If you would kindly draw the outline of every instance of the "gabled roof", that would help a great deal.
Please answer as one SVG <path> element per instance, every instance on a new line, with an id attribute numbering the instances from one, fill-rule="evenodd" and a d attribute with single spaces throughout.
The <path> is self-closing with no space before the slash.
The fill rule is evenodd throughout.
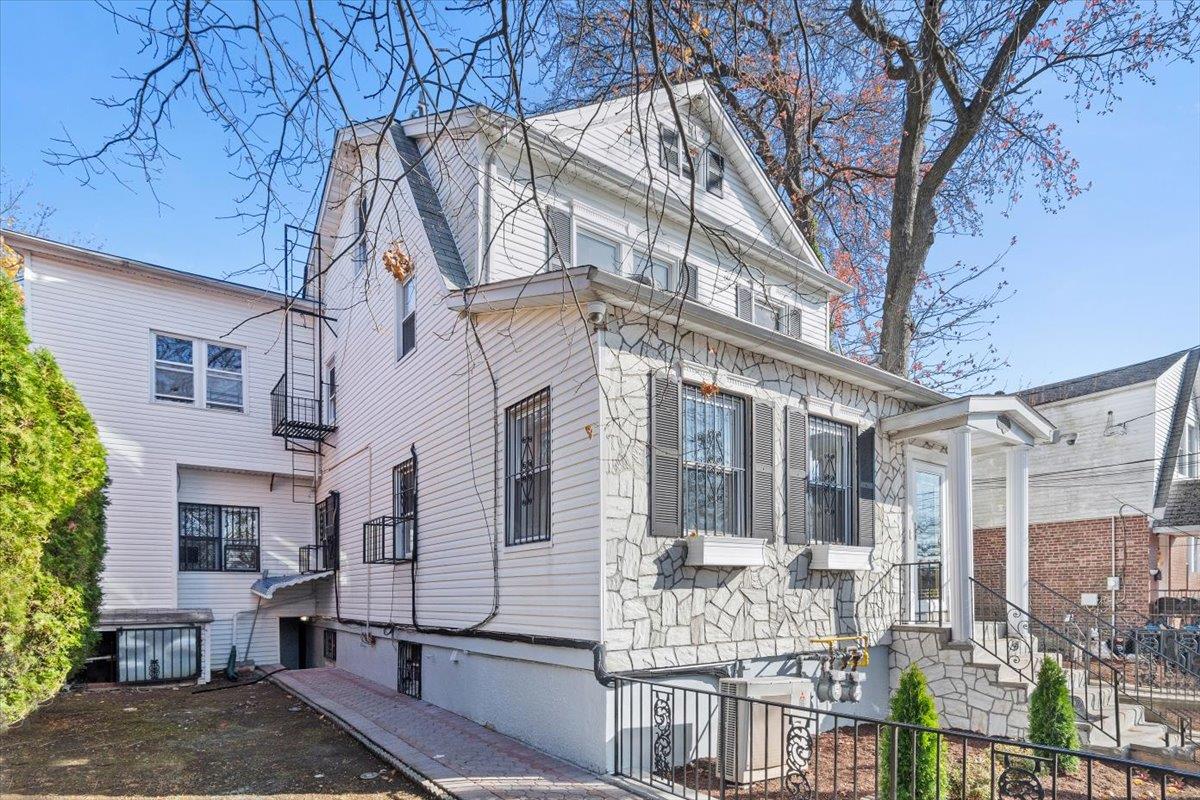
<path id="1" fill-rule="evenodd" d="M 1019 391 L 1018 395 L 1031 405 L 1035 406 L 1074 398 L 1109 390 L 1133 385 L 1157 378 L 1189 352 L 1185 350 L 1139 363 Z"/>
<path id="2" fill-rule="evenodd" d="M 414 200 L 438 267 L 445 279 L 455 288 L 465 288 L 470 282 L 451 229 L 415 141 L 404 133 L 400 124 L 394 124 L 391 129 L 394 144 L 400 156 Z"/>
<path id="3" fill-rule="evenodd" d="M 1200 479 L 1189 479 L 1174 477 L 1167 496 L 1164 511 L 1158 525 L 1169 528 L 1200 528 Z"/>

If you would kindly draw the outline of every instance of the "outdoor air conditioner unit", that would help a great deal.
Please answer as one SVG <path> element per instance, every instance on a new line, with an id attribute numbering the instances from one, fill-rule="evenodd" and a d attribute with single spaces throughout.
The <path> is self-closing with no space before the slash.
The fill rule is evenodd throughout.
<path id="1" fill-rule="evenodd" d="M 815 715 L 811 709 L 814 701 L 812 680 L 779 675 L 778 677 L 724 678 L 720 680 L 721 708 L 720 752 L 721 768 L 725 781 L 737 784 L 747 784 L 781 777 L 784 770 L 788 738 L 796 730 L 803 730 L 815 735 Z"/>

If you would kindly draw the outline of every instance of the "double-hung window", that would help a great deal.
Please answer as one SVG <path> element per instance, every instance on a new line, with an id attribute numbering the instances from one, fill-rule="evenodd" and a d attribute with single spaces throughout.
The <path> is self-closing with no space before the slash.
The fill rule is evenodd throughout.
<path id="1" fill-rule="evenodd" d="M 206 363 L 205 386 L 207 407 L 241 411 L 243 406 L 242 351 L 238 348 L 206 343 Z"/>
<path id="2" fill-rule="evenodd" d="M 325 421 L 330 424 L 336 423 L 337 415 L 337 381 L 336 366 L 332 361 L 327 368 L 326 373 L 326 379 L 324 383 L 324 409 Z"/>
<path id="3" fill-rule="evenodd" d="M 551 535 L 550 522 L 550 393 L 548 387 L 509 407 L 506 413 L 506 544 L 513 545 L 550 540 Z"/>
<path id="4" fill-rule="evenodd" d="M 706 393 L 700 386 L 684 385 L 682 400 L 682 524 L 684 533 L 737 535 L 745 535 L 746 481 L 746 430 L 747 414 L 744 400 L 736 396 L 719 393 Z"/>
<path id="5" fill-rule="evenodd" d="M 853 512 L 855 496 L 853 478 L 855 473 L 853 468 L 854 434 L 850 425 L 810 415 L 808 435 L 809 456 L 808 495 L 808 535 L 811 542 L 834 544 L 855 544 L 854 517 Z"/>
<path id="6" fill-rule="evenodd" d="M 257 572 L 259 568 L 259 509 L 255 507 L 231 506 L 190 503 L 179 503 L 179 570 L 184 571 L 224 571 Z"/>
<path id="7" fill-rule="evenodd" d="M 1186 420 L 1178 451 L 1177 462 L 1177 474 L 1182 477 L 1193 478 L 1200 477 L 1200 427 L 1196 418 L 1189 414 L 1190 418 Z"/>
<path id="8" fill-rule="evenodd" d="M 621 264 L 620 245 L 602 236 L 581 230 L 577 234 L 576 249 L 577 259 L 576 263 L 581 266 L 595 266 L 612 273 L 619 273 Z"/>
<path id="9" fill-rule="evenodd" d="M 415 349 L 415 318 L 417 306 L 416 273 L 408 275 L 406 280 L 398 285 L 396 307 L 397 326 L 396 337 L 397 361 Z"/>
<path id="10" fill-rule="evenodd" d="M 155 399 L 172 402 L 193 403 L 194 397 L 193 340 L 159 334 L 155 336 L 155 360 L 154 393 Z"/>
<path id="11" fill-rule="evenodd" d="M 162 334 L 154 334 L 154 375 L 153 396 L 155 400 L 197 405 L 201 396 L 205 408 L 239 411 L 244 410 L 244 352 L 241 348 L 224 344 Z M 201 354 L 203 360 L 198 363 L 197 354 Z"/>
<path id="12" fill-rule="evenodd" d="M 774 330 L 780 330 L 780 311 L 762 299 L 755 299 L 753 306 L 753 320 L 755 324 Z"/>
<path id="13" fill-rule="evenodd" d="M 723 195 L 725 168 L 725 160 L 722 154 L 710 147 L 705 150 L 705 188 L 709 193 L 719 196 Z"/>
<path id="14" fill-rule="evenodd" d="M 368 252 L 367 231 L 368 209 L 367 198 L 361 195 L 356 204 L 356 236 L 354 248 L 353 262 L 356 275 L 360 273 L 366 265 L 368 260 Z"/>
<path id="15" fill-rule="evenodd" d="M 669 262 L 654 257 L 646 253 L 639 252 L 634 255 L 634 278 L 642 282 L 664 290 L 670 289 L 672 268 Z"/>

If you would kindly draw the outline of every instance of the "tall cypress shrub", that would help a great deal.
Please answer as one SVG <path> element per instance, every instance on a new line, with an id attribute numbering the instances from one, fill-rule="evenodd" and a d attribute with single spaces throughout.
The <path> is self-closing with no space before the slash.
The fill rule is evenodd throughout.
<path id="1" fill-rule="evenodd" d="M 1046 655 L 1038 672 L 1035 687 L 1030 697 L 1029 716 L 1030 721 L 1029 742 L 1077 751 L 1080 747 L 1074 709 L 1065 673 L 1058 662 Z M 1059 763 L 1061 768 L 1067 771 L 1074 771 L 1078 765 L 1078 757 L 1060 757 Z"/>
<path id="2" fill-rule="evenodd" d="M 90 415 L 48 351 L 32 350 L 24 322 L 21 293 L 13 279 L 20 259 L 0 238 L 0 405 L 0 728 L 21 719 L 37 704 L 53 696 L 86 655 L 100 599 L 98 580 L 103 558 L 106 468 L 104 451 Z"/>
<path id="3" fill-rule="evenodd" d="M 879 737 L 879 762 L 880 772 L 878 797 L 893 798 L 893 790 L 896 800 L 932 800 L 948 797 L 947 774 L 940 762 L 937 733 L 893 728 L 883 725 Z M 902 673 L 898 687 L 890 701 L 889 720 L 933 729 L 940 727 L 934 700 L 924 675 L 917 666 L 912 665 Z"/>

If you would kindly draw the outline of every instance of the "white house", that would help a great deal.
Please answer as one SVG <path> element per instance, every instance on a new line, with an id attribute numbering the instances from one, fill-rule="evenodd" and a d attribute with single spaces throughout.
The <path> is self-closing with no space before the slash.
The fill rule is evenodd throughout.
<path id="1" fill-rule="evenodd" d="M 928 668 L 946 724 L 987 733 L 1023 734 L 1028 673 L 1001 674 L 982 652 L 1014 643 L 1003 619 L 975 618 L 972 463 L 993 452 L 1007 458 L 1005 591 L 1019 613 L 1028 606 L 1028 452 L 1053 438 L 1054 426 L 1020 398 L 1003 396 L 950 398 L 830 350 L 829 307 L 849 287 L 828 272 L 797 228 L 710 88 L 696 84 L 518 121 L 481 108 L 343 130 L 336 140 L 314 233 L 287 236 L 288 291 L 281 297 L 24 238 L 34 340 L 54 351 L 96 415 L 114 464 L 105 611 L 211 610 L 214 664 L 236 643 L 239 659 L 344 669 L 422 698 L 592 769 L 623 771 L 635 731 L 629 703 L 655 702 L 655 776 L 683 757 L 680 735 L 711 748 L 710 722 L 671 707 L 661 692 L 716 689 L 880 716 L 899 669 L 918 660 Z M 222 572 L 193 572 L 185 566 L 211 557 L 210 525 L 190 504 L 257 508 L 258 573 L 249 570 L 240 521 L 224 531 Z M 1112 737 L 1127 720 L 1109 709 L 1092 726 Z M 237 345 L 240 373 L 221 349 Z"/>

